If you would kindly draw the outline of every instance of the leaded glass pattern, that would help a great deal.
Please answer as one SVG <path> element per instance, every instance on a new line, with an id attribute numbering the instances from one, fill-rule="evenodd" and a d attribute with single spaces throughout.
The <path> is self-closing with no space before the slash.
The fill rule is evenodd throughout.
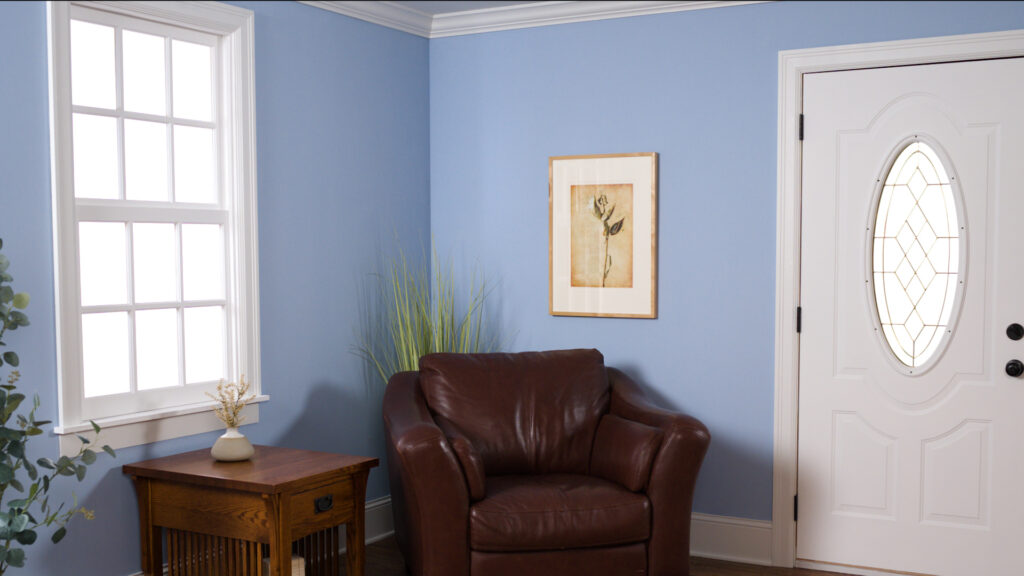
<path id="1" fill-rule="evenodd" d="M 928 144 L 918 141 L 910 144 L 901 151 L 885 178 L 876 213 L 872 244 L 872 269 L 874 297 L 882 331 L 889 348 L 900 362 L 911 368 L 921 367 L 936 353 L 945 339 L 956 298 L 961 265 L 959 252 L 961 227 L 950 178 L 940 158 Z"/>

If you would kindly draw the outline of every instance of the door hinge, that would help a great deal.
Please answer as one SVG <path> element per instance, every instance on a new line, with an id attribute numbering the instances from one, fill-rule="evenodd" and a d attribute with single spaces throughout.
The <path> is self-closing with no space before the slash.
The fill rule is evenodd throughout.
<path id="1" fill-rule="evenodd" d="M 798 521 L 798 495 L 794 495 L 793 502 L 793 512 L 794 522 Z"/>
<path id="2" fill-rule="evenodd" d="M 802 307 L 798 306 L 796 310 L 796 332 L 801 334 L 802 328 Z"/>
<path id="3" fill-rule="evenodd" d="M 799 140 L 802 141 L 804 140 L 804 114 L 801 113 L 799 116 Z"/>

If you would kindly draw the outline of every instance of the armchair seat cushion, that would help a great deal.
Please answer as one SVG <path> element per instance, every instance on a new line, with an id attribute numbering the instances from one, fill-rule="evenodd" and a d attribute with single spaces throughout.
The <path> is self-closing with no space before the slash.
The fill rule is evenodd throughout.
<path id="1" fill-rule="evenodd" d="M 617 545 L 646 541 L 650 535 L 651 517 L 650 503 L 646 495 L 631 492 L 616 483 L 592 476 L 569 474 L 536 475 L 488 477 L 485 498 L 471 506 L 469 517 L 470 548 L 475 551 L 501 552 L 553 550 Z"/>

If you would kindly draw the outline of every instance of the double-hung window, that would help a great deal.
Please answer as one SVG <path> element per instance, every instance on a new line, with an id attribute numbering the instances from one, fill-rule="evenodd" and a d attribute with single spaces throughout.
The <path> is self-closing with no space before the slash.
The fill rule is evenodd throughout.
<path id="1" fill-rule="evenodd" d="M 60 405 L 59 433 L 72 434 L 89 429 L 89 419 L 104 425 L 107 443 L 122 447 L 216 428 L 207 394 L 222 380 L 236 380 L 244 374 L 259 392 L 259 379 L 255 177 L 252 96 L 252 13 L 216 3 L 104 2 L 50 2 L 51 97 Z"/>

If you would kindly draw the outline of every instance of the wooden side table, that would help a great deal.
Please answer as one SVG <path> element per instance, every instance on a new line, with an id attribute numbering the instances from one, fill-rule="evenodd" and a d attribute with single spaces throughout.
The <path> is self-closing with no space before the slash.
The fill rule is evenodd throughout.
<path id="1" fill-rule="evenodd" d="M 365 489 L 369 470 L 379 464 L 379 459 L 256 445 L 252 459 L 242 462 L 215 462 L 207 449 L 125 465 L 122 471 L 133 478 L 139 504 L 142 566 L 145 576 L 162 576 L 163 547 L 166 540 L 169 575 L 216 574 L 220 576 L 261 576 L 263 553 L 269 552 L 271 576 L 289 576 L 293 550 L 305 556 L 311 576 L 339 575 L 340 525 L 346 524 L 347 576 L 364 576 Z"/>

